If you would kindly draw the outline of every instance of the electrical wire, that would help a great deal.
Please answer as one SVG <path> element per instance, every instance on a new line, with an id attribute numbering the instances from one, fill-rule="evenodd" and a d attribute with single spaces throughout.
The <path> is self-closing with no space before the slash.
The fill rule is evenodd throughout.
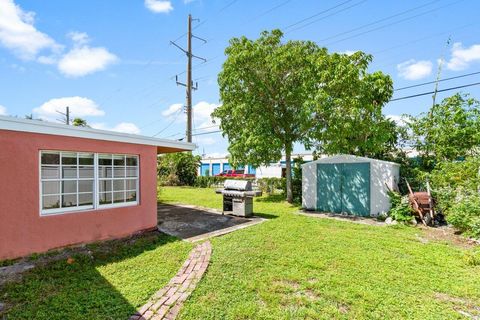
<path id="1" fill-rule="evenodd" d="M 480 85 L 480 82 L 475 82 L 477 83 L 472 83 L 464 85 L 448 88 L 435 91 L 426 92 L 397 98 L 391 99 L 389 102 L 397 101 L 407 99 L 423 96 L 431 94 L 442 92 L 454 90 L 473 86 Z"/>
<path id="2" fill-rule="evenodd" d="M 180 108 L 177 112 L 177 113 L 172 119 L 170 123 L 158 132 L 151 137 L 155 137 L 157 136 L 163 132 L 171 126 L 178 118 L 181 113 L 182 115 L 182 108 Z"/>
<path id="3" fill-rule="evenodd" d="M 408 86 L 394 89 L 394 91 L 399 91 L 412 88 L 418 87 L 426 85 L 433 84 L 439 82 L 447 81 L 460 78 L 466 77 L 474 75 L 480 74 L 480 71 L 476 71 L 478 72 L 474 72 L 466 74 L 456 76 L 447 78 L 441 79 L 437 81 L 431 81 L 413 85 Z"/>
<path id="4" fill-rule="evenodd" d="M 296 22 L 285 27 L 284 30 L 286 30 L 304 22 L 321 15 L 330 11 L 341 6 L 350 2 L 354 0 L 347 0 L 336 5 L 328 8 L 319 12 L 318 12 L 313 15 L 306 18 L 300 20 Z"/>
<path id="5" fill-rule="evenodd" d="M 355 34 L 351 36 L 334 41 L 326 44 L 326 46 L 331 46 L 329 45 L 335 44 L 348 40 L 376 31 L 395 25 L 400 23 L 414 19 L 436 11 L 456 4 L 465 0 L 459 0 L 450 3 L 446 5 L 435 8 L 415 15 L 396 21 L 377 27 L 366 31 Z"/>
<path id="6" fill-rule="evenodd" d="M 363 25 L 343 32 L 338 33 L 329 37 L 319 40 L 321 42 L 333 39 L 341 36 L 347 34 L 360 30 L 365 28 L 391 19 L 408 13 L 425 7 L 437 2 L 439 1 L 435 0 L 419 6 L 412 8 L 406 10 L 386 17 L 377 20 Z"/>

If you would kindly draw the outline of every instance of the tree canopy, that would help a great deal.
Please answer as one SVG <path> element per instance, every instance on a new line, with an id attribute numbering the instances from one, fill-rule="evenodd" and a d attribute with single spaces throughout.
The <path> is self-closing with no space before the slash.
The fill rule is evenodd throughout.
<path id="1" fill-rule="evenodd" d="M 438 160 L 455 160 L 462 157 L 479 155 L 480 141 L 480 102 L 468 96 L 458 93 L 450 97 L 445 98 L 440 104 L 435 104 L 427 113 L 423 113 L 416 117 L 409 116 L 409 126 L 413 135 L 413 142 L 416 149 L 425 157 L 432 157 Z"/>
<path id="2" fill-rule="evenodd" d="M 315 148 L 323 153 L 345 152 L 364 155 L 381 152 L 394 139 L 392 131 L 394 124 L 385 119 L 381 113 L 382 108 L 392 95 L 392 80 L 381 72 L 367 73 L 368 65 L 372 57 L 362 52 L 357 52 L 351 55 L 334 53 L 330 55 L 327 50 L 310 41 L 294 41 L 282 42 L 283 33 L 279 30 L 268 32 L 264 31 L 257 40 L 250 40 L 245 37 L 231 39 L 230 44 L 225 51 L 227 58 L 218 77 L 222 105 L 213 112 L 212 116 L 221 120 L 220 126 L 229 141 L 230 161 L 234 164 L 251 164 L 257 166 L 280 160 L 283 152 L 286 154 L 287 200 L 292 201 L 291 182 L 291 154 L 295 143 L 303 144 L 307 149 Z"/>

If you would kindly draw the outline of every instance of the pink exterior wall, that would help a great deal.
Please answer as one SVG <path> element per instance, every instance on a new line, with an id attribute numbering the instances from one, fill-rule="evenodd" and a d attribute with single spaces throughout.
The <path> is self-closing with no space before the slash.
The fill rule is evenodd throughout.
<path id="1" fill-rule="evenodd" d="M 154 228 L 157 223 L 156 166 L 157 147 L 70 137 L 0 130 L 0 259 L 13 258 L 64 246 L 126 236 L 140 230 Z M 100 210 L 80 211 L 48 216 L 40 216 L 39 191 L 39 150 L 76 151 L 98 153 L 118 153 L 139 155 L 140 167 L 140 176 L 139 205 Z"/>

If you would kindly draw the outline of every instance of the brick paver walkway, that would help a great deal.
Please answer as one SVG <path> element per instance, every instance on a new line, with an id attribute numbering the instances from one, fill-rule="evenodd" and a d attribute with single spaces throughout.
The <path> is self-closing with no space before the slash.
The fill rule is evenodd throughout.
<path id="1" fill-rule="evenodd" d="M 168 284 L 153 295 L 150 299 L 137 313 L 130 317 L 130 320 L 144 320 L 175 319 L 181 308 L 184 302 L 193 291 L 207 269 L 211 255 L 211 243 L 207 241 L 195 247 L 191 252 L 189 256 L 175 277 L 172 278 Z"/>

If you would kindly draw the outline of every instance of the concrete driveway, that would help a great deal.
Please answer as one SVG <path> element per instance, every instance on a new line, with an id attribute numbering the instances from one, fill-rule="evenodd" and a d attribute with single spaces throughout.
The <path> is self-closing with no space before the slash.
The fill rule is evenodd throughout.
<path id="1" fill-rule="evenodd" d="M 158 221 L 158 229 L 162 232 L 192 242 L 199 241 L 208 238 L 225 234 L 240 229 L 263 222 L 265 219 L 258 217 L 245 218 L 226 215 L 222 215 L 219 211 L 192 206 L 184 205 L 168 205 L 159 203 L 157 211 Z"/>

